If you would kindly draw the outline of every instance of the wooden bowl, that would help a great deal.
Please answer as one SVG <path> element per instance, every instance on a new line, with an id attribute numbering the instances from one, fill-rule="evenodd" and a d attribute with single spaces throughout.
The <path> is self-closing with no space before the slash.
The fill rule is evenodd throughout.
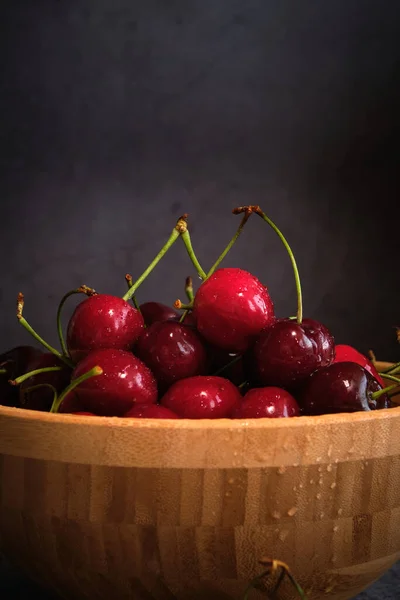
<path id="1" fill-rule="evenodd" d="M 381 576 L 400 556 L 400 407 L 374 412 L 279 419 L 194 421 L 184 420 L 137 420 L 50 414 L 0 407 L 0 549 L 32 578 L 68 599 L 207 600 L 241 599 L 248 582 L 263 570 L 258 561 L 266 556 L 286 561 L 311 600 L 321 598 L 348 600 Z M 296 598 L 296 594 L 285 584 L 282 598 Z M 265 597 L 265 590 L 251 592 L 249 599 Z"/>

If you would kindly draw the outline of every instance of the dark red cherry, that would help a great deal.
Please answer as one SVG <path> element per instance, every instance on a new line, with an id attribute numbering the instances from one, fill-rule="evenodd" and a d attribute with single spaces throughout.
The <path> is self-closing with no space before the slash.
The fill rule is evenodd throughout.
<path id="1" fill-rule="evenodd" d="M 139 306 L 140 310 L 145 323 L 147 327 L 151 325 L 156 322 L 166 321 L 171 319 L 175 320 L 179 319 L 178 313 L 170 307 L 164 304 L 157 302 L 150 301 L 144 303 Z"/>
<path id="2" fill-rule="evenodd" d="M 67 331 L 67 348 L 74 363 L 78 362 L 93 350 L 111 348 L 125 350 L 131 350 L 144 327 L 143 318 L 139 311 L 122 298 L 109 295 L 99 294 L 88 297 L 77 306 L 68 324 Z"/>
<path id="3" fill-rule="evenodd" d="M 129 410 L 123 417 L 126 418 L 142 418 L 165 419 L 179 419 L 178 415 L 164 406 L 156 404 L 152 404 L 150 405 L 136 405 Z"/>
<path id="4" fill-rule="evenodd" d="M 335 345 L 335 357 L 333 362 L 354 362 L 359 364 L 365 368 L 380 384 L 383 388 L 386 385 L 381 376 L 378 372 L 371 360 L 370 360 L 365 356 L 357 350 L 351 346 L 342 344 Z"/>
<path id="5" fill-rule="evenodd" d="M 253 348 L 253 364 L 257 379 L 261 385 L 281 387 L 287 389 L 296 388 L 301 384 L 318 368 L 328 365 L 333 361 L 335 352 L 334 347 L 334 338 L 325 326 L 314 320 L 304 318 L 300 324 L 290 319 L 279 319 L 270 327 L 261 333 Z"/>
<path id="6" fill-rule="evenodd" d="M 199 288 L 195 296 L 193 311 L 198 330 L 209 343 L 233 353 L 242 353 L 251 345 L 262 330 L 274 321 L 274 310 L 272 301 L 267 290 L 255 276 L 248 272 L 237 268 L 225 268 L 216 270 Z"/>
<path id="7" fill-rule="evenodd" d="M 353 362 L 339 362 L 319 369 L 312 374 L 299 395 L 298 400 L 304 414 L 313 415 L 348 412 L 365 411 L 387 408 L 391 405 L 389 396 L 384 394 L 375 399 L 374 394 L 383 388 L 374 377 L 362 366 Z"/>
<path id="8" fill-rule="evenodd" d="M 197 376 L 181 380 L 173 384 L 161 399 L 161 404 L 174 412 L 181 418 L 196 419 L 208 419 L 229 418 L 242 399 L 239 389 L 227 379 L 217 376 Z"/>
<path id="9" fill-rule="evenodd" d="M 27 367 L 27 372 L 48 367 L 61 367 L 60 371 L 46 372 L 31 376 L 20 384 L 19 388 L 20 396 L 20 407 L 31 410 L 49 411 L 51 407 L 54 397 L 54 391 L 47 385 L 51 385 L 55 390 L 57 394 L 65 389 L 69 385 L 72 371 L 68 366 L 52 353 L 48 352 L 42 354 L 30 361 Z"/>
<path id="10" fill-rule="evenodd" d="M 197 332 L 192 328 L 174 321 L 155 322 L 143 331 L 135 347 L 135 354 L 150 368 L 159 384 L 160 389 L 164 390 L 177 380 L 206 373 L 207 363 L 207 356 L 205 346 Z"/>
<path id="11" fill-rule="evenodd" d="M 35 358 L 43 354 L 41 350 L 31 346 L 17 346 L 5 352 L 0 355 L 0 368 L 2 372 L 0 372 L 0 404 L 15 407 L 19 406 L 19 390 L 18 386 L 10 385 L 9 380 L 14 380 L 28 371 L 28 364 Z"/>
<path id="12" fill-rule="evenodd" d="M 116 349 L 101 349 L 92 352 L 82 359 L 73 372 L 72 380 L 88 372 L 96 366 L 100 366 L 104 370 L 101 375 L 87 379 L 76 387 L 75 391 L 82 405 L 83 410 L 103 416 L 122 416 L 135 404 L 151 404 L 157 402 L 157 387 L 155 379 L 149 368 L 138 358 L 129 352 Z"/>
<path id="13" fill-rule="evenodd" d="M 78 413 L 83 411 L 83 407 L 82 402 L 77 394 L 76 389 L 71 390 L 61 403 L 58 410 L 59 413 Z"/>
<path id="14" fill-rule="evenodd" d="M 233 418 L 241 419 L 256 418 L 269 418 L 292 417 L 300 415 L 300 409 L 298 404 L 294 397 L 287 391 L 276 387 L 251 388 L 245 395 L 241 403 L 233 414 Z"/>

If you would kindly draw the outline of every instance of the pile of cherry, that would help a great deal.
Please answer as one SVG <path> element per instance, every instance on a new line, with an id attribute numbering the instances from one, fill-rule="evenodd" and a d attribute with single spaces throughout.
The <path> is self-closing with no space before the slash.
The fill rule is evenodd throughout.
<path id="1" fill-rule="evenodd" d="M 350 346 L 335 345 L 333 336 L 323 324 L 303 316 L 300 280 L 295 259 L 285 238 L 273 222 L 256 205 L 234 209 L 234 214 L 243 213 L 242 222 L 231 241 L 208 272 L 203 271 L 193 249 L 185 215 L 179 219 L 167 242 L 136 282 L 127 274 L 128 291 L 123 297 L 101 294 L 84 285 L 69 292 L 60 301 L 57 323 L 61 349 L 57 350 L 42 339 L 23 317 L 24 297 L 18 295 L 17 316 L 19 321 L 46 351 L 30 346 L 19 346 L 0 356 L 0 402 L 5 405 L 40 411 L 135 418 L 187 418 L 192 419 L 284 417 L 375 410 L 392 406 L 391 394 L 400 381 L 395 375 L 400 371 L 398 364 L 384 374 L 390 385 L 386 385 L 371 360 Z M 253 274 L 238 268 L 219 268 L 220 264 L 241 233 L 244 225 L 252 214 L 260 215 L 282 240 L 292 262 L 297 292 L 297 315 L 285 318 L 277 317 L 267 288 Z M 181 237 L 202 283 L 194 294 L 191 277 L 186 279 L 187 304 L 177 300 L 174 309 L 158 302 L 137 303 L 135 292 L 174 242 Z M 60 314 L 66 300 L 76 292 L 84 295 L 68 322 L 65 341 L 62 331 Z"/>

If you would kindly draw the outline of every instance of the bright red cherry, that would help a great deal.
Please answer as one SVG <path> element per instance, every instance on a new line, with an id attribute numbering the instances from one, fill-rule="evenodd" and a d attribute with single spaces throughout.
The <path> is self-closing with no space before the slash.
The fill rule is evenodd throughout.
<path id="1" fill-rule="evenodd" d="M 379 393 L 383 388 L 371 374 L 359 364 L 352 362 L 341 362 L 320 368 L 312 374 L 302 390 L 298 399 L 303 413 L 309 415 L 376 410 L 390 407 L 391 403 L 388 395 Z"/>
<path id="2" fill-rule="evenodd" d="M 270 327 L 261 333 L 254 346 L 253 350 L 254 368 L 259 383 L 266 386 L 275 386 L 287 389 L 293 389 L 303 382 L 318 368 L 329 365 L 334 360 L 334 338 L 325 326 L 311 319 L 304 318 L 300 324 L 290 319 L 279 319 Z"/>
<path id="3" fill-rule="evenodd" d="M 150 405 L 136 405 L 129 410 L 123 417 L 126 418 L 138 418 L 171 419 L 179 419 L 178 415 L 164 406 L 157 404 L 152 404 Z"/>
<path id="4" fill-rule="evenodd" d="M 232 416 L 237 419 L 260 418 L 269 418 L 292 417 L 300 415 L 300 409 L 294 397 L 288 391 L 275 387 L 251 388 L 245 395 L 241 403 Z"/>
<path id="5" fill-rule="evenodd" d="M 178 320 L 179 316 L 177 312 L 170 307 L 164 304 L 157 302 L 150 301 L 144 303 L 139 306 L 140 310 L 145 323 L 147 327 L 151 325 L 156 322 L 166 321 L 171 319 Z"/>
<path id="6" fill-rule="evenodd" d="M 19 388 L 20 394 L 20 403 L 22 408 L 33 410 L 45 411 L 49 411 L 54 398 L 54 391 L 48 386 L 51 385 L 58 394 L 67 387 L 70 381 L 72 370 L 56 356 L 51 353 L 43 353 L 30 361 L 27 367 L 26 372 L 49 367 L 62 367 L 59 371 L 46 372 L 31 376 L 20 384 Z"/>
<path id="7" fill-rule="evenodd" d="M 365 368 L 381 385 L 383 388 L 386 385 L 381 376 L 378 372 L 373 363 L 365 356 L 357 350 L 351 346 L 342 344 L 335 345 L 335 357 L 333 362 L 354 362 L 359 364 Z"/>
<path id="8" fill-rule="evenodd" d="M 255 276 L 248 272 L 237 268 L 223 268 L 216 271 L 199 287 L 194 300 L 193 312 L 197 325 L 197 329 L 209 343 L 234 353 L 242 353 L 252 344 L 260 332 L 274 321 L 274 310 L 272 301 L 267 290 Z"/>
<path id="9" fill-rule="evenodd" d="M 89 297 L 82 301 L 76 308 L 68 324 L 67 331 L 67 347 L 73 362 L 77 363 L 89 353 L 94 350 L 111 348 L 123 350 L 131 350 L 144 327 L 144 321 L 140 312 L 124 299 L 114 296 L 102 294 L 98 294 Z"/>
<path id="10" fill-rule="evenodd" d="M 101 375 L 87 379 L 74 389 L 82 405 L 82 409 L 100 416 L 122 416 L 136 404 L 151 404 L 157 402 L 157 387 L 155 379 L 149 368 L 138 358 L 129 352 L 115 349 L 102 349 L 91 352 L 77 365 L 72 374 L 72 380 L 88 372 L 96 366 L 100 366 L 104 370 Z"/>
<path id="11" fill-rule="evenodd" d="M 135 353 L 152 371 L 159 385 L 159 389 L 163 390 L 176 381 L 188 377 L 205 374 L 207 366 L 207 356 L 205 346 L 198 333 L 192 328 L 174 321 L 155 322 L 143 331 L 135 347 Z"/>
<path id="12" fill-rule="evenodd" d="M 161 404 L 174 412 L 181 418 L 196 419 L 206 419 L 229 418 L 242 399 L 239 389 L 227 379 L 217 376 L 196 376 L 178 381 L 171 386 L 161 400 Z"/>

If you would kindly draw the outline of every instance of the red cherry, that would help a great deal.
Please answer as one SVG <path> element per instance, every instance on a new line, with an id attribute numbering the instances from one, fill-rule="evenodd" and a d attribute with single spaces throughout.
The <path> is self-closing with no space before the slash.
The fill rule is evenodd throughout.
<path id="1" fill-rule="evenodd" d="M 294 397 L 288 391 L 275 387 L 251 388 L 245 395 L 242 402 L 233 415 L 234 418 L 244 419 L 253 418 L 269 418 L 292 417 L 300 415 L 300 409 Z"/>
<path id="2" fill-rule="evenodd" d="M 79 415 L 92 416 L 97 416 L 94 413 L 82 411 L 75 411 L 77 412 L 68 413 L 71 414 Z"/>
<path id="3" fill-rule="evenodd" d="M 101 416 L 122 416 L 135 404 L 151 404 L 157 402 L 157 386 L 153 375 L 148 367 L 138 358 L 129 352 L 115 349 L 102 349 L 91 352 L 79 363 L 73 372 L 72 380 L 86 373 L 98 365 L 103 369 L 103 374 L 88 379 L 77 386 L 75 390 L 83 409 Z"/>
<path id="4" fill-rule="evenodd" d="M 240 353 L 245 351 L 250 346 L 262 329 L 274 322 L 274 311 L 272 301 L 267 290 L 255 276 L 248 272 L 237 268 L 224 268 L 216 271 L 199 287 L 194 300 L 193 312 L 196 320 L 198 330 L 211 344 L 229 351 Z"/>
<path id="5" fill-rule="evenodd" d="M 26 372 L 49 367 L 62 367 L 59 371 L 46 372 L 31 376 L 20 384 L 19 388 L 20 394 L 20 403 L 23 408 L 32 410 L 49 411 L 54 398 L 54 393 L 52 389 L 42 384 L 50 384 L 55 390 L 58 393 L 65 389 L 70 382 L 72 370 L 68 366 L 52 353 L 44 353 L 31 360 L 27 367 Z M 35 389 L 29 389 L 38 385 L 42 386 Z"/>
<path id="6" fill-rule="evenodd" d="M 58 410 L 59 413 L 78 413 L 83 411 L 82 403 L 79 397 L 75 387 L 75 389 L 71 390 L 61 403 Z"/>
<path id="7" fill-rule="evenodd" d="M 299 395 L 299 404 L 304 414 L 315 415 L 334 413 L 366 411 L 391 407 L 390 398 L 386 393 L 375 399 L 375 393 L 383 389 L 377 381 L 367 370 L 357 363 L 349 362 L 339 362 L 319 369 L 312 374 Z"/>
<path id="8" fill-rule="evenodd" d="M 126 418 L 139 418 L 172 419 L 177 419 L 179 418 L 177 414 L 165 407 L 157 404 L 153 404 L 149 405 L 136 405 L 129 410 L 123 417 Z"/>
<path id="9" fill-rule="evenodd" d="M 135 347 L 135 353 L 152 371 L 161 389 L 165 389 L 177 380 L 206 373 L 207 359 L 205 347 L 198 333 L 190 327 L 175 321 L 155 322 L 143 331 Z"/>
<path id="10" fill-rule="evenodd" d="M 145 323 L 147 327 L 151 325 L 156 322 L 171 320 L 178 320 L 179 316 L 177 312 L 170 307 L 164 304 L 158 302 L 154 302 L 150 301 L 140 305 L 140 310 Z"/>
<path id="11" fill-rule="evenodd" d="M 99 349 L 112 348 L 124 350 L 131 350 L 144 327 L 143 318 L 139 311 L 122 298 L 109 295 L 97 294 L 87 298 L 77 306 L 68 324 L 67 333 L 67 347 L 73 362 L 78 362 L 90 352 Z"/>
<path id="12" fill-rule="evenodd" d="M 171 386 L 161 400 L 161 404 L 174 412 L 181 418 L 196 419 L 206 419 L 229 418 L 239 403 L 242 399 L 239 389 L 228 380 L 222 377 L 214 376 L 196 376 L 178 381 Z"/>
<path id="13" fill-rule="evenodd" d="M 303 319 L 301 325 L 292 319 L 279 319 L 272 326 L 261 333 L 253 348 L 254 367 L 258 381 L 263 385 L 280 387 L 290 389 L 304 382 L 316 369 L 330 364 L 334 358 L 334 340 L 327 328 L 320 323 L 310 319 Z"/>
<path id="14" fill-rule="evenodd" d="M 339 344 L 335 346 L 335 358 L 333 362 L 337 363 L 340 362 L 354 362 L 359 364 L 365 368 L 380 384 L 384 388 L 386 384 L 372 362 L 364 355 L 354 348 L 348 345 Z"/>

